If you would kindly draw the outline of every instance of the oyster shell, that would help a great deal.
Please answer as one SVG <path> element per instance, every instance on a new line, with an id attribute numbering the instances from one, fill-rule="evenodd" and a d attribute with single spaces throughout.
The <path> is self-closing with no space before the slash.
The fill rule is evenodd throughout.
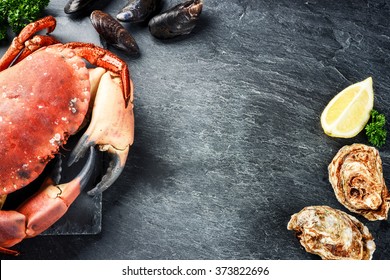
<path id="1" fill-rule="evenodd" d="M 297 232 L 297 236 L 300 241 L 301 245 L 305 248 L 307 252 L 319 255 L 322 259 L 337 260 L 345 259 L 360 260 L 367 260 L 371 259 L 376 247 L 368 228 L 354 217 L 342 211 L 326 206 L 310 206 L 304 208 L 296 214 L 292 215 L 287 227 L 289 230 L 293 230 Z"/>
<path id="2" fill-rule="evenodd" d="M 328 167 L 329 175 L 329 180 L 333 188 L 338 201 L 351 211 L 362 215 L 369 220 L 382 220 L 387 219 L 388 213 L 390 206 L 390 195 L 383 178 L 382 163 L 378 150 L 372 147 L 361 144 L 354 144 L 349 146 L 345 146 L 339 150 Z"/>

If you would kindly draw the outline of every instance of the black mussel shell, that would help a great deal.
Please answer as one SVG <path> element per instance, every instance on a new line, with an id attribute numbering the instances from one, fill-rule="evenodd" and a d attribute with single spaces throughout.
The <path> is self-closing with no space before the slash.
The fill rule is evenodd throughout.
<path id="1" fill-rule="evenodd" d="M 203 0 L 191 0 L 180 4 L 152 18 L 149 22 L 149 29 L 152 35 L 160 39 L 167 39 L 172 38 L 177 36 L 189 34 L 193 29 L 195 27 L 202 10 L 203 6 Z"/>
<path id="2" fill-rule="evenodd" d="M 118 49 L 126 52 L 132 55 L 139 55 L 139 48 L 135 40 L 125 28 L 114 18 L 110 15 L 99 10 L 96 10 L 91 13 L 90 19 L 92 24 L 103 40 L 104 40 L 110 45 Z"/>
<path id="3" fill-rule="evenodd" d="M 159 8 L 161 4 L 161 0 L 129 0 L 127 5 L 117 14 L 116 18 L 121 21 L 130 22 L 144 22 L 148 20 L 156 13 Z"/>
<path id="4" fill-rule="evenodd" d="M 64 12 L 68 14 L 70 14 L 78 12 L 84 8 L 89 4 L 96 0 L 69 0 L 65 7 L 64 8 Z"/>

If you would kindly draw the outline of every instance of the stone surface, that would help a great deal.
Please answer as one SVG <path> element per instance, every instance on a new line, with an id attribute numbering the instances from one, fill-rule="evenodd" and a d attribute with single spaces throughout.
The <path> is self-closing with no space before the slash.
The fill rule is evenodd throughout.
<path id="1" fill-rule="evenodd" d="M 390 119 L 388 69 L 390 44 L 389 5 L 387 1 L 340 1 L 206 0 L 199 24 L 189 36 L 166 41 L 157 40 L 150 35 L 146 26 L 138 24 L 125 24 L 139 45 L 142 55 L 138 58 L 129 57 L 118 51 L 114 51 L 128 62 L 135 86 L 135 112 L 136 122 L 135 141 L 123 174 L 103 196 L 102 229 L 99 235 L 43 236 L 25 241 L 16 247 L 25 259 L 319 259 L 305 252 L 292 232 L 287 230 L 287 224 L 292 214 L 309 205 L 326 205 L 349 212 L 338 202 L 328 181 L 327 167 L 336 152 L 344 145 L 356 142 L 368 143 L 363 134 L 351 139 L 337 139 L 326 136 L 320 127 L 320 114 L 330 99 L 346 86 L 372 76 L 374 81 L 375 107 Z M 82 40 L 94 32 L 85 16 L 69 16 L 64 14 L 62 1 L 52 0 L 48 11 L 64 23 L 55 32 L 64 40 Z M 390 233 L 388 221 L 370 222 L 356 215 L 370 229 L 378 246 L 373 259 L 390 259 Z M 386 181 L 390 180 L 390 141 L 380 150 Z M 114 16 L 127 1 L 106 1 L 98 7 Z M 164 0 L 164 8 L 178 3 Z"/>

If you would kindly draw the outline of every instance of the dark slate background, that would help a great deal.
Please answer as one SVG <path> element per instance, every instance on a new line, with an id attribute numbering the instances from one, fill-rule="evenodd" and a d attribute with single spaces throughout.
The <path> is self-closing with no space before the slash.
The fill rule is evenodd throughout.
<path id="1" fill-rule="evenodd" d="M 326 136 L 320 127 L 320 114 L 331 98 L 348 85 L 372 76 L 374 81 L 375 107 L 390 118 L 389 105 L 390 99 L 388 73 L 390 58 L 389 1 L 343 1 L 205 0 L 203 12 L 199 23 L 191 35 L 168 41 L 153 39 L 145 25 L 125 24 L 136 40 L 141 50 L 141 56 L 136 58 L 114 51 L 128 62 L 135 87 L 135 141 L 123 174 L 102 197 L 101 233 L 64 236 L 42 236 L 27 240 L 14 247 L 22 252 L 19 259 L 319 259 L 314 255 L 306 253 L 292 232 L 286 228 L 291 215 L 308 205 L 328 205 L 348 212 L 336 199 L 327 177 L 327 167 L 336 152 L 344 145 L 356 142 L 368 143 L 363 134 L 351 139 L 337 139 Z M 54 35 L 64 41 L 99 41 L 86 13 L 78 16 L 65 15 L 63 9 L 66 1 L 53 0 L 45 13 L 55 15 L 59 23 Z M 390 230 L 389 221 L 370 222 L 357 216 L 372 231 L 377 247 L 373 259 L 390 259 Z M 94 6 L 115 16 L 127 0 L 101 1 Z M 384 179 L 390 183 L 390 141 L 380 151 L 384 166 Z M 165 0 L 164 9 L 179 2 Z M 8 43 L 2 42 L 1 54 Z"/>

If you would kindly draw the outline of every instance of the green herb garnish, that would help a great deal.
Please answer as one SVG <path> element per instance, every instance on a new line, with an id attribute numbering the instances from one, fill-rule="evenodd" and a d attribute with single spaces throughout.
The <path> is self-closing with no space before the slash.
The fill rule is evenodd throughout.
<path id="1" fill-rule="evenodd" d="M 386 118 L 384 114 L 380 114 L 377 110 L 373 109 L 370 114 L 371 114 L 371 118 L 369 122 L 365 127 L 365 130 L 369 143 L 377 147 L 381 147 L 385 144 L 387 135 L 387 132 L 385 126 L 386 122 Z"/>
<path id="2" fill-rule="evenodd" d="M 0 0 L 0 40 L 6 38 L 7 26 L 10 26 L 13 32 L 17 34 L 28 24 L 36 20 L 40 17 L 42 12 L 44 8 L 48 6 L 50 0 L 33 0 L 35 1 L 27 0 Z"/>

